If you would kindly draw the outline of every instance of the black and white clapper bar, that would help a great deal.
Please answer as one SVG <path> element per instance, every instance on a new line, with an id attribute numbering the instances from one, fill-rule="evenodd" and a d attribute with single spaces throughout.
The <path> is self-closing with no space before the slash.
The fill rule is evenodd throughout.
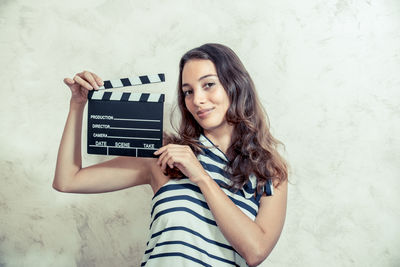
<path id="1" fill-rule="evenodd" d="M 133 86 L 164 82 L 165 78 L 165 74 L 158 74 L 156 75 L 147 75 L 121 79 L 104 81 L 104 85 L 95 91 L 90 91 L 88 95 L 88 120 L 87 143 L 87 151 L 89 154 L 114 155 L 140 157 L 156 157 L 152 154 L 162 146 L 163 128 L 163 120 L 164 94 L 150 93 L 122 92 L 114 92 L 104 91 L 107 89 L 118 88 L 128 86 Z"/>

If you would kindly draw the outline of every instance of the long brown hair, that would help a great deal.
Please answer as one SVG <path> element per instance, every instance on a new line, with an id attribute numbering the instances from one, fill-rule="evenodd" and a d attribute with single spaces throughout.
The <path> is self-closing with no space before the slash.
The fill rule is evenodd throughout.
<path id="1" fill-rule="evenodd" d="M 182 90 L 182 74 L 184 66 L 189 60 L 196 59 L 211 60 L 216 68 L 218 77 L 230 100 L 230 106 L 226 114 L 226 121 L 234 127 L 231 144 L 226 153 L 229 160 L 226 170 L 230 175 L 232 183 L 229 187 L 235 190 L 242 188 L 248 181 L 251 174 L 257 176 L 257 191 L 261 192 L 263 186 L 271 179 L 275 187 L 288 178 L 287 164 L 277 150 L 277 146 L 282 143 L 272 136 L 269 129 L 269 121 L 266 113 L 258 98 L 253 81 L 238 57 L 231 49 L 223 45 L 209 43 L 193 49 L 183 55 L 179 64 L 178 97 L 178 104 L 181 114 L 181 119 L 177 136 L 166 135 L 166 143 L 175 143 L 190 146 L 197 155 L 201 150 L 201 146 L 198 142 L 198 138 L 203 130 L 186 107 L 185 102 L 185 97 Z M 180 175 L 170 169 L 166 172 L 173 177 Z"/>

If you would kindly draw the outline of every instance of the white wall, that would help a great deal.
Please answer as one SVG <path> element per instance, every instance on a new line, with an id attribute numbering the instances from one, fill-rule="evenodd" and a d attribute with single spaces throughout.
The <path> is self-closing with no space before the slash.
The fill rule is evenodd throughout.
<path id="1" fill-rule="evenodd" d="M 251 73 L 270 118 L 273 132 L 286 146 L 286 155 L 292 167 L 287 219 L 280 241 L 263 266 L 400 266 L 400 210 L 399 206 L 400 176 L 400 2 L 396 0 L 378 0 L 230 1 L 130 1 L 120 0 L 20 1 L 1 0 L 0 5 L 0 120 L 0 266 L 137 266 L 144 251 L 149 220 L 151 189 L 145 186 L 99 195 L 62 194 L 51 189 L 58 146 L 68 110 L 70 92 L 61 80 L 85 69 L 93 70 L 107 80 L 137 74 L 166 73 L 167 108 L 173 106 L 177 79 L 177 67 L 180 56 L 189 49 L 207 42 L 222 42 L 235 50 Z M 84 155 L 85 165 L 102 161 L 105 157 Z"/>

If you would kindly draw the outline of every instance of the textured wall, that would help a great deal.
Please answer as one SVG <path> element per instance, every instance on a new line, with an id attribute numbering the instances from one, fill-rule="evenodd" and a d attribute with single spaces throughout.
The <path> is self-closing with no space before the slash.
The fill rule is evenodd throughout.
<path id="1" fill-rule="evenodd" d="M 0 266 L 137 266 L 144 251 L 149 220 L 149 206 L 152 193 L 150 187 L 144 186 L 107 194 L 85 195 L 59 193 L 51 188 L 58 146 L 68 110 L 69 90 L 62 84 L 62 79 L 84 69 L 95 71 L 106 79 L 160 72 L 166 72 L 167 108 L 174 104 L 178 58 L 189 49 L 207 42 L 220 42 L 232 47 L 241 58 L 251 74 L 270 117 L 273 133 L 286 144 L 286 155 L 292 167 L 288 212 L 285 227 L 277 246 L 262 266 L 400 266 L 400 209 L 398 204 L 400 200 L 400 3 L 396 0 L 358 0 L 250 1 L 167 1 L 83 0 L 55 1 L 1 0 L 0 5 L 0 120 Z M 98 162 L 106 158 L 84 155 L 84 165 Z"/>

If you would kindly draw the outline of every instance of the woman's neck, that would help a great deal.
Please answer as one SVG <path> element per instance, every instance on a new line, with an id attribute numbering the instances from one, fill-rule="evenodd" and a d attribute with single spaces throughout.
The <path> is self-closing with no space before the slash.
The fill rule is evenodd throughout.
<path id="1" fill-rule="evenodd" d="M 212 131 L 204 130 L 204 134 L 207 138 L 211 140 L 213 144 L 219 148 L 222 152 L 226 154 L 227 151 L 231 144 L 233 130 L 233 126 L 232 128 L 230 127 L 232 129 L 225 129 L 222 131 Z"/>

